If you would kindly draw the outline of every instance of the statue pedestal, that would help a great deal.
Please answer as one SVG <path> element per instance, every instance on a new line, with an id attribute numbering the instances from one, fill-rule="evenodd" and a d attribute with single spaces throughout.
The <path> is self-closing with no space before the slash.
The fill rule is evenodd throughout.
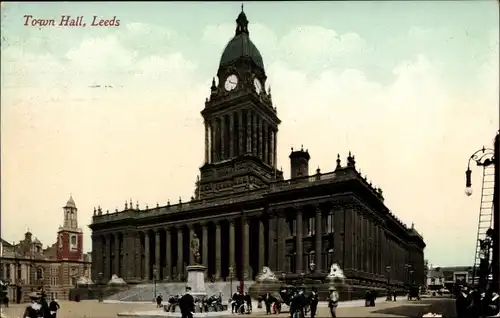
<path id="1" fill-rule="evenodd" d="M 195 298 L 197 297 L 202 298 L 206 296 L 205 281 L 205 273 L 207 268 L 202 265 L 191 265 L 187 267 L 187 271 L 188 275 L 187 280 L 187 286 L 191 288 L 191 293 Z"/>

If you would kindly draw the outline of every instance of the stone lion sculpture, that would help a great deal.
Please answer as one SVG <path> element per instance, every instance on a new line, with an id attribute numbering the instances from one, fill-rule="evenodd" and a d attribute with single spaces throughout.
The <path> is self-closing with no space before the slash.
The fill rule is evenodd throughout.
<path id="1" fill-rule="evenodd" d="M 278 281 L 278 279 L 274 273 L 273 273 L 269 267 L 265 266 L 262 269 L 261 273 L 259 275 L 256 279 L 258 281 Z"/>
<path id="2" fill-rule="evenodd" d="M 77 285 L 89 285 L 93 284 L 93 282 L 90 278 L 84 277 L 83 276 L 81 277 L 77 280 Z"/>
<path id="3" fill-rule="evenodd" d="M 123 279 L 119 277 L 115 274 L 113 274 L 108 284 L 119 285 L 125 285 L 126 283 Z"/>
<path id="4" fill-rule="evenodd" d="M 335 263 L 331 265 L 329 274 L 327 276 L 328 278 L 340 280 L 344 280 L 345 278 L 344 272 L 343 271 L 337 263 Z"/>

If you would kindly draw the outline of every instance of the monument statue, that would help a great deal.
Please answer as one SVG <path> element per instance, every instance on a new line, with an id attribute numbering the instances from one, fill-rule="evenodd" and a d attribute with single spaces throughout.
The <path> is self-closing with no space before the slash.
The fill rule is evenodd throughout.
<path id="1" fill-rule="evenodd" d="M 196 234 L 193 234 L 193 236 L 190 243 L 191 252 L 193 256 L 194 260 L 195 263 L 198 264 L 200 263 L 201 259 L 199 250 L 200 244 L 199 240 Z"/>
<path id="2" fill-rule="evenodd" d="M 344 275 L 343 271 L 338 264 L 335 263 L 331 265 L 329 274 L 327 276 L 328 278 L 333 279 L 337 279 L 341 280 L 345 279 L 345 275 Z"/>
<path id="3" fill-rule="evenodd" d="M 265 266 L 264 266 L 261 271 L 260 275 L 257 276 L 256 280 L 259 281 L 279 281 L 279 280 L 271 270 L 269 267 Z"/>

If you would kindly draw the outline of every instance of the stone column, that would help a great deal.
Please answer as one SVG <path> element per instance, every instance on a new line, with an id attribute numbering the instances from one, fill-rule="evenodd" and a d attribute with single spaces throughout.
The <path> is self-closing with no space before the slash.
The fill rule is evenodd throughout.
<path id="1" fill-rule="evenodd" d="M 234 114 L 232 111 L 229 115 L 229 157 L 231 158 L 235 157 L 234 144 L 235 139 L 234 130 Z"/>
<path id="2" fill-rule="evenodd" d="M 263 137 L 264 135 L 263 142 L 263 154 L 264 162 L 268 164 L 269 164 L 269 135 L 268 126 L 266 122 L 264 122 L 263 129 Z"/>
<path id="3" fill-rule="evenodd" d="M 244 130 L 243 119 L 243 112 L 244 111 L 240 110 L 237 112 L 238 118 L 238 151 L 237 155 L 241 155 L 245 153 L 245 150 L 243 146 L 244 144 L 243 135 Z"/>
<path id="4" fill-rule="evenodd" d="M 176 264 L 177 272 L 177 279 L 178 281 L 182 281 L 184 275 L 184 271 L 183 248 L 183 239 L 182 226 L 180 226 L 176 228 L 177 232 L 177 266 Z"/>
<path id="5" fill-rule="evenodd" d="M 226 145 L 225 145 L 227 137 L 226 134 L 225 116 L 224 115 L 220 117 L 220 159 L 223 160 L 227 158 L 227 152 Z"/>
<path id="6" fill-rule="evenodd" d="M 269 150 L 270 164 L 275 170 L 276 168 L 276 167 L 274 159 L 274 151 L 275 145 L 274 132 L 271 127 L 270 130 L 270 148 Z"/>
<path id="7" fill-rule="evenodd" d="M 136 232 L 135 235 L 134 239 L 135 247 L 135 266 L 134 275 L 136 280 L 141 280 L 143 273 L 141 269 L 142 267 L 142 252 L 141 237 L 140 232 Z"/>
<path id="8" fill-rule="evenodd" d="M 345 266 L 345 258 L 344 260 L 345 252 L 345 233 L 344 229 L 345 215 L 345 211 L 343 207 L 337 206 L 334 212 L 333 219 L 334 217 L 334 252 L 335 258 L 340 265 L 344 268 Z"/>
<path id="9" fill-rule="evenodd" d="M 274 133 L 274 137 L 273 150 L 273 159 L 275 170 L 277 167 L 277 138 L 278 132 L 277 129 Z"/>
<path id="10" fill-rule="evenodd" d="M 257 153 L 258 134 L 257 119 L 257 114 L 254 114 L 253 116 L 252 129 L 252 154 L 255 156 L 259 155 Z"/>
<path id="11" fill-rule="evenodd" d="M 303 272 L 303 230 L 302 215 L 302 211 L 300 207 L 296 207 L 295 209 L 296 213 L 296 273 L 300 274 L 301 273 Z"/>
<path id="12" fill-rule="evenodd" d="M 202 262 L 205 267 L 208 268 L 208 261 L 209 257 L 208 252 L 208 243 L 209 245 L 208 238 L 208 230 L 207 225 L 206 223 L 202 223 Z"/>
<path id="13" fill-rule="evenodd" d="M 110 235 L 106 235 L 105 240 L 106 238 L 105 247 L 105 252 L 106 258 L 105 267 L 103 272 L 104 276 L 104 279 L 108 280 L 110 279 L 112 274 L 110 272 L 111 270 L 110 266 L 111 268 L 111 237 Z M 15 274 L 10 274 L 13 275 L 18 275 L 16 274 L 17 273 L 11 272 Z"/>
<path id="14" fill-rule="evenodd" d="M 205 163 L 209 163 L 210 162 L 209 159 L 209 126 L 207 122 L 207 121 L 204 122 L 205 130 Z"/>
<path id="15" fill-rule="evenodd" d="M 127 243 L 125 245 L 125 263 L 126 279 L 129 280 L 134 280 L 135 274 L 134 270 L 135 266 L 135 247 L 136 249 L 135 240 L 135 232 L 129 231 L 125 239 Z"/>
<path id="16" fill-rule="evenodd" d="M 166 242 L 165 246 L 166 250 L 165 249 L 166 263 L 166 267 L 165 280 L 168 281 L 172 280 L 172 233 L 170 228 L 165 228 L 166 236 Z"/>
<path id="17" fill-rule="evenodd" d="M 367 245 L 367 237 L 368 239 L 366 228 L 366 219 L 364 215 L 360 212 L 360 230 L 361 228 L 360 235 L 360 252 L 361 266 L 361 270 L 364 272 L 368 272 L 368 267 L 369 257 Z"/>
<path id="18" fill-rule="evenodd" d="M 259 118 L 257 127 L 258 129 L 258 157 L 262 160 L 264 160 L 263 151 L 263 122 L 262 118 Z"/>
<path id="19" fill-rule="evenodd" d="M 242 240 L 243 244 L 243 255 L 242 259 L 243 267 L 243 276 L 244 280 L 248 280 L 253 278 L 252 277 L 251 268 L 249 262 L 249 245 L 250 241 L 249 232 L 249 222 L 250 220 L 244 217 L 243 222 L 243 236 Z"/>
<path id="20" fill-rule="evenodd" d="M 349 206 L 345 208 L 345 231 L 344 235 L 345 243 L 345 262 L 344 269 L 352 269 L 354 266 L 354 250 L 353 252 L 354 234 L 353 224 L 354 222 L 354 213 L 353 208 Z"/>
<path id="21" fill-rule="evenodd" d="M 210 162 L 212 163 L 217 161 L 216 154 L 216 121 L 215 119 L 211 121 L 210 122 L 210 135 L 211 133 L 210 142 L 210 147 L 211 157 Z"/>
<path id="22" fill-rule="evenodd" d="M 277 221 L 274 215 L 274 211 L 270 211 L 270 214 L 268 220 L 269 224 L 268 239 L 269 248 L 268 249 L 268 264 L 266 264 L 273 272 L 278 270 L 277 263 Z"/>
<path id="23" fill-rule="evenodd" d="M 277 218 L 277 270 L 280 271 L 285 271 L 285 251 L 286 247 L 285 246 L 285 242 L 287 234 L 286 225 L 284 214 L 284 211 L 279 211 Z"/>
<path id="24" fill-rule="evenodd" d="M 229 256 L 228 263 L 230 267 L 233 267 L 233 274 L 236 270 L 235 253 L 235 228 L 234 219 L 230 219 L 229 222 Z"/>
<path id="25" fill-rule="evenodd" d="M 216 225 L 216 234 L 215 255 L 215 279 L 218 280 L 220 279 L 221 271 L 221 226 L 220 221 L 217 221 L 215 225 Z"/>
<path id="26" fill-rule="evenodd" d="M 160 246 L 160 231 L 161 230 L 157 229 L 155 231 L 155 267 L 158 274 L 161 270 L 160 265 L 160 251 L 161 253 Z M 158 280 L 158 275 L 156 277 L 152 277 L 157 280 Z M 154 272 L 153 275 L 155 275 Z"/>
<path id="27" fill-rule="evenodd" d="M 103 255 L 102 250 L 100 250 L 99 244 L 100 236 L 98 235 L 92 234 L 91 238 L 92 242 L 92 250 L 91 252 L 92 260 L 94 260 L 91 264 L 91 279 L 95 281 L 98 276 L 98 273 L 101 271 L 99 267 L 100 263 L 98 260 L 99 260 L 100 256 Z M 5 279 L 6 272 L 3 268 L 5 264 L 1 264 L 2 268 L 2 279 Z M 99 255 L 99 258 L 98 257 L 97 255 Z"/>
<path id="28" fill-rule="evenodd" d="M 322 270 L 322 251 L 323 253 L 322 244 L 322 211 L 319 205 L 317 207 L 316 205 L 315 224 L 315 256 L 316 270 L 319 272 L 323 271 Z"/>
<path id="29" fill-rule="evenodd" d="M 249 154 L 252 152 L 252 114 L 250 110 L 248 110 L 247 113 L 247 134 L 246 149 L 246 153 Z"/>
<path id="30" fill-rule="evenodd" d="M 149 231 L 146 231 L 145 234 L 145 258 L 144 271 L 143 276 L 144 274 L 144 280 L 148 281 L 150 278 L 149 274 L 150 272 L 150 242 Z"/>
<path id="31" fill-rule="evenodd" d="M 258 268 L 259 272 L 265 265 L 265 232 L 264 219 L 260 218 L 262 219 L 259 219 L 259 242 L 258 246 L 259 250 L 259 255 L 258 264 L 259 264 Z"/>

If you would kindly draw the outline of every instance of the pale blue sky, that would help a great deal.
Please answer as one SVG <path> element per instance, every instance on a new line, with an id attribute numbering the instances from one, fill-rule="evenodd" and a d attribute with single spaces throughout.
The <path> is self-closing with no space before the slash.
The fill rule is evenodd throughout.
<path id="1" fill-rule="evenodd" d="M 3 3 L 2 9 L 2 238 L 16 241 L 28 227 L 47 245 L 55 240 L 57 227 L 62 217 L 62 207 L 71 191 L 79 208 L 81 226 L 88 224 L 94 206 L 99 205 L 106 209 L 122 208 L 125 198 L 149 205 L 191 197 L 198 168 L 203 161 L 203 135 L 201 110 L 225 45 L 233 35 L 240 2 L 119 3 Z M 387 205 L 409 225 L 412 221 L 428 243 L 426 258 L 437 265 L 469 265 L 473 260 L 478 211 L 479 171 L 474 172 L 475 195 L 468 199 L 463 195 L 464 173 L 468 156 L 483 145 L 491 142 L 498 125 L 498 5 L 496 1 L 382 1 L 341 2 L 246 2 L 245 6 L 251 38 L 262 53 L 274 100 L 283 123 L 280 127 L 278 156 L 287 177 L 289 170 L 288 155 L 290 147 L 304 144 L 311 153 L 311 171 L 319 165 L 324 172 L 333 170 L 337 152 L 345 157 L 350 149 L 356 153 L 359 168 L 376 184 L 383 188 Z M 121 26 L 114 28 L 36 28 L 23 26 L 25 13 L 41 18 L 58 20 L 62 14 L 84 17 L 89 25 L 93 15 L 120 19 Z M 92 84 L 113 85 L 115 89 L 98 91 L 88 88 Z"/>

